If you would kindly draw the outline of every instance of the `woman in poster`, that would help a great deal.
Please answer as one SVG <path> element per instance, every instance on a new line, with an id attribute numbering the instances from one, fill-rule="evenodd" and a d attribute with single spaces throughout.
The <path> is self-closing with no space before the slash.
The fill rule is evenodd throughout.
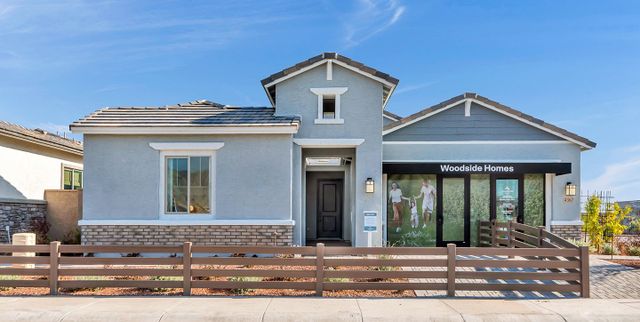
<path id="1" fill-rule="evenodd" d="M 415 199 L 423 198 L 422 203 L 423 224 L 422 228 L 426 228 L 429 221 L 430 223 L 431 215 L 433 212 L 434 205 L 434 201 L 436 198 L 436 190 L 431 183 L 431 180 L 427 179 L 428 180 L 422 179 L 422 185 L 420 189 L 420 194 L 417 196 L 415 196 Z"/>
<path id="2" fill-rule="evenodd" d="M 393 210 L 393 220 L 396 227 L 396 232 L 398 233 L 402 230 L 401 228 L 403 223 L 402 216 L 403 204 L 403 200 L 410 200 L 402 195 L 402 191 L 397 183 L 398 182 L 391 182 L 391 189 L 389 192 L 389 200 L 391 201 Z"/>

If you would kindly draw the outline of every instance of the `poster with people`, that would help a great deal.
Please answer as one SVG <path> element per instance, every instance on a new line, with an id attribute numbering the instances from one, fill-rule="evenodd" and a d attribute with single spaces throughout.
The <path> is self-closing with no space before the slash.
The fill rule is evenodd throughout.
<path id="1" fill-rule="evenodd" d="M 402 175 L 388 175 L 387 208 L 387 240 L 391 246 L 414 247 L 433 247 L 436 243 L 436 220 L 435 215 L 437 190 L 436 183 L 436 175 L 414 175 L 402 174 Z"/>

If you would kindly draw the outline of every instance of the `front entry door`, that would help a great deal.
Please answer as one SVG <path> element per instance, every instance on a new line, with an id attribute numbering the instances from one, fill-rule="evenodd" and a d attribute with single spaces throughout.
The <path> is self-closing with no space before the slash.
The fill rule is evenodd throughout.
<path id="1" fill-rule="evenodd" d="M 343 192 L 342 187 L 342 180 L 319 180 L 318 185 L 317 214 L 317 238 L 321 239 L 325 238 L 330 239 L 338 239 L 342 238 L 342 196 Z"/>
<path id="2" fill-rule="evenodd" d="M 437 191 L 438 196 L 437 213 L 436 241 L 437 247 L 443 247 L 452 242 L 458 246 L 469 246 L 470 232 L 470 211 L 469 176 L 459 176 L 455 177 L 445 176 L 439 176 L 438 190 Z"/>

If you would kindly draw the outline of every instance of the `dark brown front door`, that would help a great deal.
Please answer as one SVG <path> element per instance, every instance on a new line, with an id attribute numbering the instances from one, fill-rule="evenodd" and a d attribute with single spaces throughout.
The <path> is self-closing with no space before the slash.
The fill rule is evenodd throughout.
<path id="1" fill-rule="evenodd" d="M 317 219 L 317 238 L 342 238 L 342 180 L 318 180 Z"/>

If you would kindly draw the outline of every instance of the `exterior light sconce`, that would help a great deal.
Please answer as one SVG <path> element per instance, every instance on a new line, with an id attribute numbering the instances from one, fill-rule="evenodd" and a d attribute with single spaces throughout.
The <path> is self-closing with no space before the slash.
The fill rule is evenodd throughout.
<path id="1" fill-rule="evenodd" d="M 365 183 L 365 192 L 368 193 L 374 193 L 375 189 L 375 183 L 373 179 L 368 177 Z"/>
<path id="2" fill-rule="evenodd" d="M 576 185 L 571 183 L 572 182 L 567 182 L 565 188 L 565 196 L 570 197 L 572 197 L 576 196 Z"/>
<path id="3" fill-rule="evenodd" d="M 576 185 L 571 183 L 572 182 L 567 182 L 565 186 L 565 195 L 564 199 L 565 203 L 569 203 L 573 202 L 574 198 L 576 194 Z"/>

